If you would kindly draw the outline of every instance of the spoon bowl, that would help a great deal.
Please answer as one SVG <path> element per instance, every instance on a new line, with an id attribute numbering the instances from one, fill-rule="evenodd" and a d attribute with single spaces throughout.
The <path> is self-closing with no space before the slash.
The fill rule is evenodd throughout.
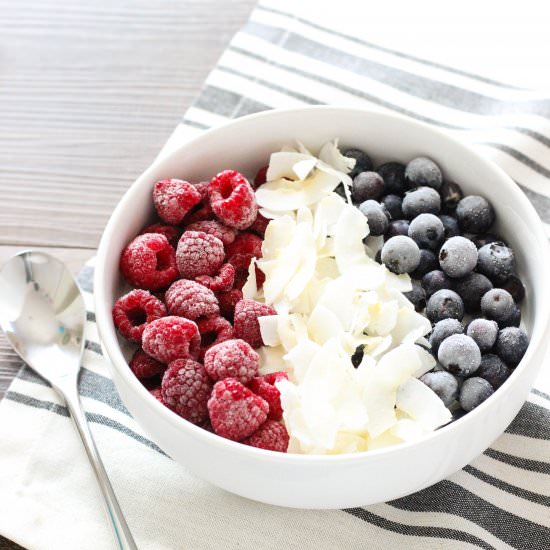
<path id="1" fill-rule="evenodd" d="M 0 326 L 15 351 L 30 367 L 52 385 L 64 399 L 80 436 L 102 492 L 104 504 L 119 549 L 138 550 L 136 546 L 115 495 L 89 429 L 85 415 L 82 409 L 78 392 L 78 381 L 81 357 L 84 345 L 84 330 L 86 318 L 86 308 L 80 289 L 64 264 L 46 253 L 34 251 L 24 251 L 11 258 L 0 271 Z"/>
<path id="2" fill-rule="evenodd" d="M 62 262 L 41 252 L 25 251 L 13 257 L 4 267 L 0 273 L 0 325 L 12 347 L 31 368 L 56 386 L 57 380 L 78 372 L 84 341 L 83 333 L 86 316 L 84 301 L 76 283 Z"/>

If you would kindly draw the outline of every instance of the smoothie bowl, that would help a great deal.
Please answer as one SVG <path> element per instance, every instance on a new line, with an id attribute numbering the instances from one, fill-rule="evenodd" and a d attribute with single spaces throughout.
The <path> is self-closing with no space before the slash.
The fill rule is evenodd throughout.
<path id="1" fill-rule="evenodd" d="M 549 321 L 547 286 L 549 271 L 546 237 L 532 205 L 505 173 L 464 145 L 430 127 L 402 117 L 354 109 L 315 107 L 295 110 L 267 112 L 239 119 L 194 139 L 146 171 L 126 193 L 110 219 L 99 247 L 95 280 L 96 317 L 103 344 L 110 359 L 113 379 L 126 406 L 152 440 L 196 475 L 228 491 L 266 503 L 303 508 L 333 508 L 365 505 L 397 498 L 431 485 L 467 464 L 495 440 L 518 412 L 544 359 Z"/>

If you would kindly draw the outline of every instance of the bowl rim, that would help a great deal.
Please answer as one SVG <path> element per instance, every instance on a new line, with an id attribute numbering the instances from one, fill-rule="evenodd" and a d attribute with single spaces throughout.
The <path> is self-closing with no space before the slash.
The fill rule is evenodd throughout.
<path id="1" fill-rule="evenodd" d="M 165 156 L 159 156 L 128 188 L 113 211 L 103 232 L 97 252 L 94 276 L 94 297 L 97 325 L 101 343 L 112 365 L 127 385 L 176 429 L 186 430 L 192 437 L 201 439 L 207 444 L 250 457 L 262 457 L 273 462 L 322 464 L 335 463 L 350 463 L 387 456 L 427 444 L 444 436 L 458 425 L 473 424 L 493 402 L 492 396 L 476 408 L 455 421 L 424 435 L 421 439 L 402 443 L 382 448 L 351 453 L 333 454 L 312 454 L 282 453 L 257 448 L 226 439 L 187 421 L 160 403 L 139 381 L 131 372 L 121 351 L 111 319 L 111 304 L 106 304 L 104 289 L 104 265 L 111 237 L 131 203 L 134 195 L 141 186 L 150 184 L 150 173 L 156 170 L 160 164 L 167 163 L 189 149 L 208 140 L 217 133 L 247 125 L 252 121 L 274 118 L 285 115 L 299 115 L 305 112 L 358 114 L 403 123 L 418 131 L 430 133 L 439 139 L 450 142 L 476 157 L 506 188 L 530 215 L 530 228 L 536 237 L 537 247 L 550 249 L 542 223 L 533 205 L 507 173 L 491 160 L 481 155 L 468 144 L 434 126 L 400 114 L 379 111 L 367 108 L 332 105 L 318 105 L 294 108 L 273 109 L 244 116 L 206 130 L 177 147 Z M 538 314 L 535 318 L 529 346 L 525 355 L 510 377 L 499 389 L 500 399 L 514 387 L 513 381 L 524 371 L 541 343 L 544 333 L 550 329 L 550 309 L 539 308 Z M 550 254 L 544 254 L 540 260 L 541 277 L 546 280 L 550 279 Z M 537 297 L 537 301 L 547 302 L 549 292 L 545 287 Z"/>

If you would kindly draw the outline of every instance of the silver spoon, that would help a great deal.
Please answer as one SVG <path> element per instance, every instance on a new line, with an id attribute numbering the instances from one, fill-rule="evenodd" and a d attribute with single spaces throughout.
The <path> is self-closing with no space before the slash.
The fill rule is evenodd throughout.
<path id="1" fill-rule="evenodd" d="M 11 258 L 0 271 L 0 325 L 11 345 L 18 354 L 30 367 L 51 384 L 64 399 L 83 443 L 103 495 L 106 509 L 119 548 L 125 550 L 138 550 L 121 510 L 94 442 L 81 406 L 77 387 L 84 341 L 83 335 L 86 311 L 82 295 L 72 276 L 63 263 L 44 252 L 24 251 Z"/>

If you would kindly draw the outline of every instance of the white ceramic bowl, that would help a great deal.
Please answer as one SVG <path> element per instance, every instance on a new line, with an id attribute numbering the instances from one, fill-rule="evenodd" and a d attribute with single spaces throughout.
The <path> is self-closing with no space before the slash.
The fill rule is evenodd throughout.
<path id="1" fill-rule="evenodd" d="M 176 461 L 198 476 L 230 492 L 266 503 L 299 508 L 339 508 L 366 505 L 400 497 L 434 484 L 464 466 L 481 453 L 503 432 L 522 406 L 546 353 L 550 313 L 548 294 L 550 277 L 547 240 L 535 210 L 513 181 L 499 168 L 464 145 L 430 126 L 399 116 L 354 109 L 331 107 L 312 107 L 300 109 L 266 112 L 242 118 L 207 132 L 181 147 L 167 158 L 149 168 L 129 189 L 111 216 L 101 241 L 96 265 L 95 286 L 96 317 L 104 348 L 111 360 L 111 374 L 124 403 L 146 433 Z M 520 276 L 528 288 L 522 317 L 532 340 L 526 354 L 507 382 L 490 398 L 472 412 L 416 442 L 364 453 L 330 456 L 291 455 L 261 450 L 224 439 L 188 423 L 162 405 L 142 386 L 129 369 L 111 319 L 111 306 L 123 289 L 118 267 L 121 250 L 153 216 L 151 190 L 155 181 L 169 176 L 198 181 L 208 179 L 223 169 L 236 169 L 251 176 L 283 145 L 298 139 L 313 150 L 337 136 L 342 147 L 356 146 L 367 151 L 378 164 L 395 158 L 405 162 L 418 155 L 429 155 L 442 167 L 445 177 L 459 183 L 466 193 L 480 193 L 492 202 L 497 214 L 497 230 L 513 247 L 517 255 Z"/>

